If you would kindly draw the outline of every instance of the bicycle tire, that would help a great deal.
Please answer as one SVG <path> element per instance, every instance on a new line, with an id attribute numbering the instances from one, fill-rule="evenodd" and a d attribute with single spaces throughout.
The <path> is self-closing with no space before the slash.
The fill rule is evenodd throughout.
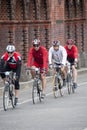
<path id="1" fill-rule="evenodd" d="M 11 103 L 12 107 L 15 108 L 14 102 L 15 104 L 15 99 L 14 88 L 14 84 L 10 84 L 10 88 L 9 91 Z"/>
<path id="2" fill-rule="evenodd" d="M 75 93 L 75 89 L 72 83 L 72 93 L 74 94 Z"/>
<path id="3" fill-rule="evenodd" d="M 3 93 L 3 107 L 5 111 L 8 109 L 9 103 L 9 84 L 7 85 L 5 85 Z"/>
<path id="4" fill-rule="evenodd" d="M 33 83 L 32 94 L 32 98 L 33 104 L 37 104 L 36 103 L 38 99 L 38 93 L 39 95 L 37 88 L 37 81 L 34 81 Z"/>
<path id="5" fill-rule="evenodd" d="M 62 91 L 63 82 L 62 78 L 58 78 L 57 81 L 58 79 L 58 87 L 61 97 L 63 96 L 62 92 L 61 89 Z"/>
<path id="6" fill-rule="evenodd" d="M 70 82 L 72 82 L 71 79 L 71 75 L 69 73 L 67 76 L 67 84 L 68 94 L 71 94 L 72 83 Z"/>
<path id="7" fill-rule="evenodd" d="M 57 98 L 58 96 L 58 86 L 57 77 L 58 76 L 54 75 L 53 80 L 53 94 L 54 98 Z"/>
<path id="8" fill-rule="evenodd" d="M 39 85 L 37 82 L 37 88 L 39 99 L 40 103 L 42 101 L 41 94 L 42 90 L 41 86 L 41 82 L 39 80 Z"/>

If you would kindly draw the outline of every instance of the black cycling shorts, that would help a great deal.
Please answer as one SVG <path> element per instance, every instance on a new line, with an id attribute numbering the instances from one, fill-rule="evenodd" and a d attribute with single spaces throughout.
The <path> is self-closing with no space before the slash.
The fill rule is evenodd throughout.
<path id="1" fill-rule="evenodd" d="M 75 59 L 73 58 L 67 57 L 67 60 L 72 64 L 70 65 L 74 65 L 75 61 Z"/>

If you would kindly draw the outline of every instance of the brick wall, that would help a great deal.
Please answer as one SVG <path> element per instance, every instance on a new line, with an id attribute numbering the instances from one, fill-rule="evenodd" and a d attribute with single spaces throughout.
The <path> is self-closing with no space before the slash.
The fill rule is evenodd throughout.
<path id="1" fill-rule="evenodd" d="M 17 1 L 11 0 L 12 1 L 1 0 L 0 7 L 0 55 L 1 56 L 3 52 L 4 52 L 7 45 L 8 44 L 14 44 L 16 47 L 18 52 L 19 50 L 22 55 L 24 63 L 25 62 L 27 61 L 27 56 L 30 46 L 31 48 L 31 43 L 34 38 L 40 38 L 41 42 L 41 44 L 45 46 L 48 50 L 51 45 L 51 42 L 56 39 L 61 41 L 62 45 L 64 45 L 67 38 L 73 38 L 79 50 L 79 53 L 85 53 L 85 57 L 86 56 L 87 50 L 87 42 L 86 44 L 87 38 L 87 1 L 85 0 L 80 0 L 80 5 L 76 4 L 77 0 L 60 0 L 61 3 L 58 3 L 58 0 L 40 0 L 42 1 L 35 0 L 31 0 L 28 2 L 27 0 L 21 1 L 22 0 Z M 71 4 L 70 1 L 75 2 Z"/>

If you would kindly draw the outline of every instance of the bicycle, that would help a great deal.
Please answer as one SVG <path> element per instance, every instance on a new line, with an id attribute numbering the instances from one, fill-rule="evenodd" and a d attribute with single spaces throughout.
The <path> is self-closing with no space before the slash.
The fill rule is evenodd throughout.
<path id="1" fill-rule="evenodd" d="M 53 77 L 53 94 L 55 98 L 57 98 L 59 94 L 58 94 L 60 91 L 60 95 L 63 96 L 61 89 L 62 89 L 63 83 L 62 75 L 61 68 L 61 64 L 55 64 L 53 68 L 57 71 L 56 72 Z"/>
<path id="2" fill-rule="evenodd" d="M 6 75 L 5 82 L 5 84 L 3 92 L 3 107 L 5 111 L 8 109 L 9 105 L 10 102 L 12 106 L 14 109 L 15 107 L 14 103 L 15 99 L 14 88 L 14 83 L 15 77 L 16 77 L 14 72 L 10 71 L 11 72 L 8 71 L 6 72 L 1 72 L 4 73 Z"/>
<path id="3" fill-rule="evenodd" d="M 68 71 L 67 69 L 67 74 L 66 83 L 67 81 L 68 94 L 71 94 L 71 89 L 73 94 L 74 92 L 75 94 L 75 90 L 73 84 L 73 79 L 72 66 L 68 61 L 67 63 L 67 67 Z"/>
<path id="4" fill-rule="evenodd" d="M 42 100 L 41 94 L 42 92 L 41 80 L 40 69 L 41 68 L 28 68 L 28 70 L 34 70 L 35 72 L 35 76 L 33 80 L 32 94 L 32 98 L 33 104 L 37 104 L 36 103 L 39 98 L 40 103 Z"/>

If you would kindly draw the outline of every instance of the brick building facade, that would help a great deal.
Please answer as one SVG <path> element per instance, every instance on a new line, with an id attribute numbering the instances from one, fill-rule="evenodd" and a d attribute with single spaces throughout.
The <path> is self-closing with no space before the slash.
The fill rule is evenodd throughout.
<path id="1" fill-rule="evenodd" d="M 31 46 L 31 41 L 35 38 L 40 38 L 42 44 L 48 49 L 50 48 L 51 42 L 55 39 L 59 39 L 63 46 L 65 43 L 67 38 L 73 38 L 79 50 L 80 66 L 87 66 L 87 42 L 86 44 L 87 38 L 87 0 L 0 0 L 0 57 L 4 51 L 8 43 L 9 44 L 14 44 L 16 47 L 18 52 L 19 50 L 22 55 L 24 63 L 25 62 L 27 61 L 27 55 L 28 51 Z"/>

